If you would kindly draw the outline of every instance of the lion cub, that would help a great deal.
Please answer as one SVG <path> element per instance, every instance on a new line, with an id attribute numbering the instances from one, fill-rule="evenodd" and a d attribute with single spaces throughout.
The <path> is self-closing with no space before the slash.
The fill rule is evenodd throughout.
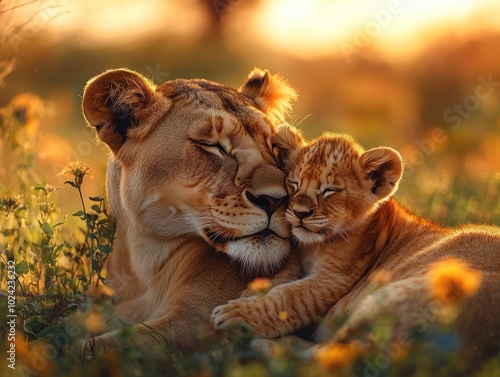
<path id="1" fill-rule="evenodd" d="M 408 212 L 391 197 L 397 189 L 403 172 L 403 162 L 400 154 L 392 148 L 375 148 L 366 151 L 349 136 L 326 134 L 306 145 L 298 131 L 283 125 L 278 132 L 276 143 L 287 174 L 287 186 L 290 198 L 286 214 L 296 241 L 296 252 L 284 270 L 273 279 L 273 288 L 263 297 L 244 297 L 215 308 L 212 315 L 212 322 L 216 329 L 223 329 L 234 323 L 243 321 L 254 327 L 263 337 L 275 337 L 287 334 L 326 315 L 330 318 L 343 315 L 347 310 L 352 314 L 349 320 L 335 335 L 335 340 L 344 340 L 364 322 L 372 320 L 383 312 L 397 315 L 397 326 L 409 329 L 421 320 L 435 298 L 431 293 L 432 262 L 455 260 L 476 282 L 472 293 L 456 282 L 448 288 L 452 295 L 441 300 L 451 300 L 465 297 L 460 315 L 455 323 L 472 357 L 487 356 L 498 351 L 500 338 L 500 227 L 470 226 L 453 229 L 443 228 Z M 425 320 L 429 326 L 436 321 L 437 316 L 426 315 Z M 325 321 L 319 333 L 326 334 L 329 330 Z M 381 274 L 385 284 L 381 286 Z"/>

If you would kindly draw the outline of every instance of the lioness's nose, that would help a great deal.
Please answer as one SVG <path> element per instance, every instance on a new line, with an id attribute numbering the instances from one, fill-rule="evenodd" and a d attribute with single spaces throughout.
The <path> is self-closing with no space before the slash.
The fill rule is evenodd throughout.
<path id="1" fill-rule="evenodd" d="M 283 197 L 277 198 L 267 195 L 260 195 L 256 198 L 251 192 L 247 191 L 246 196 L 249 201 L 255 205 L 261 208 L 266 212 L 269 217 L 286 201 L 287 197 Z"/>
<path id="2" fill-rule="evenodd" d="M 245 193 L 246 197 L 251 203 L 260 208 L 262 208 L 270 217 L 287 199 L 287 193 L 285 185 L 285 174 L 276 167 L 270 166 L 260 166 L 252 173 L 251 185 Z"/>

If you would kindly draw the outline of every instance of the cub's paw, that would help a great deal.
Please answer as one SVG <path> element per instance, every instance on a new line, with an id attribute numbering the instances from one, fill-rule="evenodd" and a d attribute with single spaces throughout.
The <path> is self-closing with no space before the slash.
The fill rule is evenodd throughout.
<path id="1" fill-rule="evenodd" d="M 223 330 L 228 328 L 238 323 L 247 322 L 244 315 L 245 311 L 245 305 L 249 299 L 239 299 L 230 301 L 226 304 L 216 307 L 213 311 L 211 315 L 211 323 L 212 327 L 216 330 Z"/>

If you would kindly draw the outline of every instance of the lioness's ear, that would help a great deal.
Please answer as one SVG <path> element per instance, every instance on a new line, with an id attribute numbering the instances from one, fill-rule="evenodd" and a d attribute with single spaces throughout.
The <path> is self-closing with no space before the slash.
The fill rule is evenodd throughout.
<path id="1" fill-rule="evenodd" d="M 154 102 L 155 87 L 150 81 L 135 72 L 124 69 L 117 69 L 108 71 L 90 80 L 84 90 L 82 105 L 84 115 L 88 123 L 96 129 L 99 138 L 108 145 L 115 154 L 126 140 L 130 130 L 137 126 L 146 115 L 146 109 Z"/>
<path id="2" fill-rule="evenodd" d="M 393 194 L 397 189 L 402 176 L 403 166 L 403 161 L 401 155 L 395 149 L 384 147 L 370 149 L 361 155 L 361 166 L 366 180 L 372 181 L 373 185 L 371 188 L 372 193 L 383 199 Z"/>
<path id="3" fill-rule="evenodd" d="M 283 123 L 288 113 L 291 112 L 292 102 L 297 99 L 297 93 L 280 75 L 271 75 L 268 70 L 263 70 L 256 68 L 249 73 L 247 80 L 237 90 L 255 101 L 258 108 L 272 118 L 276 123 Z"/>
<path id="4" fill-rule="evenodd" d="M 296 164 L 298 155 L 300 151 L 305 144 L 305 141 L 300 131 L 296 128 L 286 124 L 278 126 L 276 135 L 274 137 L 274 143 L 278 151 L 278 157 L 286 172 L 290 172 Z"/>

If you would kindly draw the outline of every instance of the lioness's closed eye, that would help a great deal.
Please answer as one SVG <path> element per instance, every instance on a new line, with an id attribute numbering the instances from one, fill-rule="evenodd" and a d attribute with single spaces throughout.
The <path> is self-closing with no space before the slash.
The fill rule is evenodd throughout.
<path id="1" fill-rule="evenodd" d="M 241 298 L 216 308 L 212 315 L 212 321 L 218 329 L 223 329 L 236 322 L 243 321 L 249 323 L 264 337 L 275 337 L 287 334 L 326 315 L 318 340 L 332 339 L 345 342 L 364 323 L 383 313 L 397 314 L 399 328 L 410 329 L 413 324 L 410 319 L 420 312 L 423 317 L 431 302 L 436 302 L 429 283 L 433 278 L 433 264 L 453 257 L 460 266 L 478 279 L 474 290 L 460 291 L 451 300 L 464 300 L 462 312 L 454 325 L 462 337 L 464 354 L 475 363 L 498 352 L 500 345 L 500 227 L 470 226 L 453 229 L 444 228 L 411 214 L 390 197 L 398 188 L 403 170 L 403 162 L 399 153 L 391 148 L 374 148 L 366 151 L 348 135 L 326 134 L 307 144 L 297 131 L 287 126 L 281 126 L 275 141 L 287 174 L 287 188 L 290 196 L 285 218 L 292 226 L 292 233 L 295 240 L 294 255 L 287 267 L 273 279 L 276 285 L 263 297 Z M 341 329 L 329 328 L 330 319 L 341 316 L 352 311 L 350 319 Z M 372 283 L 381 270 L 388 277 L 387 284 L 381 288 L 380 282 Z M 300 272 L 305 270 L 305 276 L 301 278 Z"/>

